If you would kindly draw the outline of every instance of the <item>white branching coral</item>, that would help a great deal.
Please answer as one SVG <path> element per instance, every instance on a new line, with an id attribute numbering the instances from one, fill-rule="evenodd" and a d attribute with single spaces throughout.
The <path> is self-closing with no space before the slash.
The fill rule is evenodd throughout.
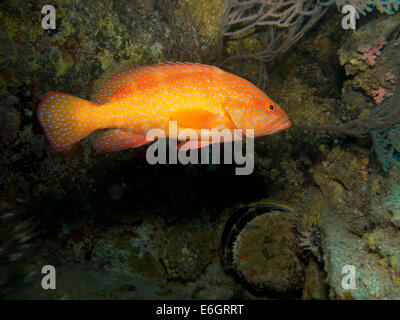
<path id="1" fill-rule="evenodd" d="M 238 35 L 250 29 L 258 27 L 268 27 L 265 33 L 266 49 L 253 56 L 261 61 L 268 62 L 273 60 L 278 53 L 285 51 L 303 35 L 325 12 L 332 3 L 333 0 L 228 0 L 226 4 L 226 8 L 220 20 L 220 55 L 222 52 L 222 41 L 224 37 Z"/>

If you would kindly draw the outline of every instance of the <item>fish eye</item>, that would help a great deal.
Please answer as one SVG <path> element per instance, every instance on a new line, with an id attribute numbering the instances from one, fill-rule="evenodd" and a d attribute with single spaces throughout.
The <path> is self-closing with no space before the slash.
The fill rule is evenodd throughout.
<path id="1" fill-rule="evenodd" d="M 271 111 L 274 110 L 274 106 L 272 105 L 270 105 L 269 107 L 269 111 L 270 109 Z"/>

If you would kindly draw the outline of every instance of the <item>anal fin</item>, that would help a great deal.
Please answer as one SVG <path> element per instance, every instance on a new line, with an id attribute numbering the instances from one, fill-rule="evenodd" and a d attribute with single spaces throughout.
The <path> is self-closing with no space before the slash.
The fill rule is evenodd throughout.
<path id="1" fill-rule="evenodd" d="M 150 142 L 146 141 L 146 137 L 144 134 L 140 134 L 134 133 L 129 130 L 123 129 L 112 129 L 107 131 L 102 134 L 96 139 L 95 146 L 98 150 L 105 151 L 117 151 L 130 148 L 136 148 Z"/>
<path id="2" fill-rule="evenodd" d="M 213 143 L 210 141 L 185 141 L 180 143 L 179 143 L 177 147 L 178 151 L 185 151 L 193 149 L 197 149 L 205 147 Z"/>

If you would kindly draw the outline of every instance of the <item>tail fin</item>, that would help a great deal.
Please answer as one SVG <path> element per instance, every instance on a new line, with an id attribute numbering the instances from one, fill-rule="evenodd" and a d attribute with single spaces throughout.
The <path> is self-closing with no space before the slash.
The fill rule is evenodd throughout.
<path id="1" fill-rule="evenodd" d="M 38 118 L 51 144 L 55 150 L 60 151 L 67 149 L 74 144 L 87 136 L 96 129 L 95 113 L 92 108 L 96 105 L 89 101 L 58 92 L 48 92 L 44 97 L 42 102 L 38 110 Z"/>

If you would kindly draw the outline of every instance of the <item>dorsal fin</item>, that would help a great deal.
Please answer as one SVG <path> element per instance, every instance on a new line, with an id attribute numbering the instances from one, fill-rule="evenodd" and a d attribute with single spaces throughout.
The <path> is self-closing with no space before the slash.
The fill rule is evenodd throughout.
<path id="1" fill-rule="evenodd" d="M 186 63 L 178 62 L 168 62 L 166 63 L 148 66 L 141 66 L 118 72 L 105 81 L 103 85 L 98 92 L 96 96 L 96 101 L 100 104 L 105 104 L 111 101 L 122 91 L 139 90 L 139 78 L 149 84 L 155 82 L 157 78 L 155 76 L 158 72 L 162 72 L 164 68 L 168 68 L 170 72 L 183 72 L 187 70 L 196 70 L 211 71 L 217 73 L 224 72 L 217 67 L 196 63 L 184 62 Z M 143 75 L 143 79 L 141 79 Z"/>
<path id="2" fill-rule="evenodd" d="M 123 90 L 135 89 L 137 85 L 136 77 L 139 72 L 143 71 L 144 67 L 141 66 L 121 71 L 116 73 L 105 81 L 103 85 L 98 92 L 96 96 L 96 101 L 100 104 L 105 104 L 113 100 L 113 98 L 117 95 Z"/>

